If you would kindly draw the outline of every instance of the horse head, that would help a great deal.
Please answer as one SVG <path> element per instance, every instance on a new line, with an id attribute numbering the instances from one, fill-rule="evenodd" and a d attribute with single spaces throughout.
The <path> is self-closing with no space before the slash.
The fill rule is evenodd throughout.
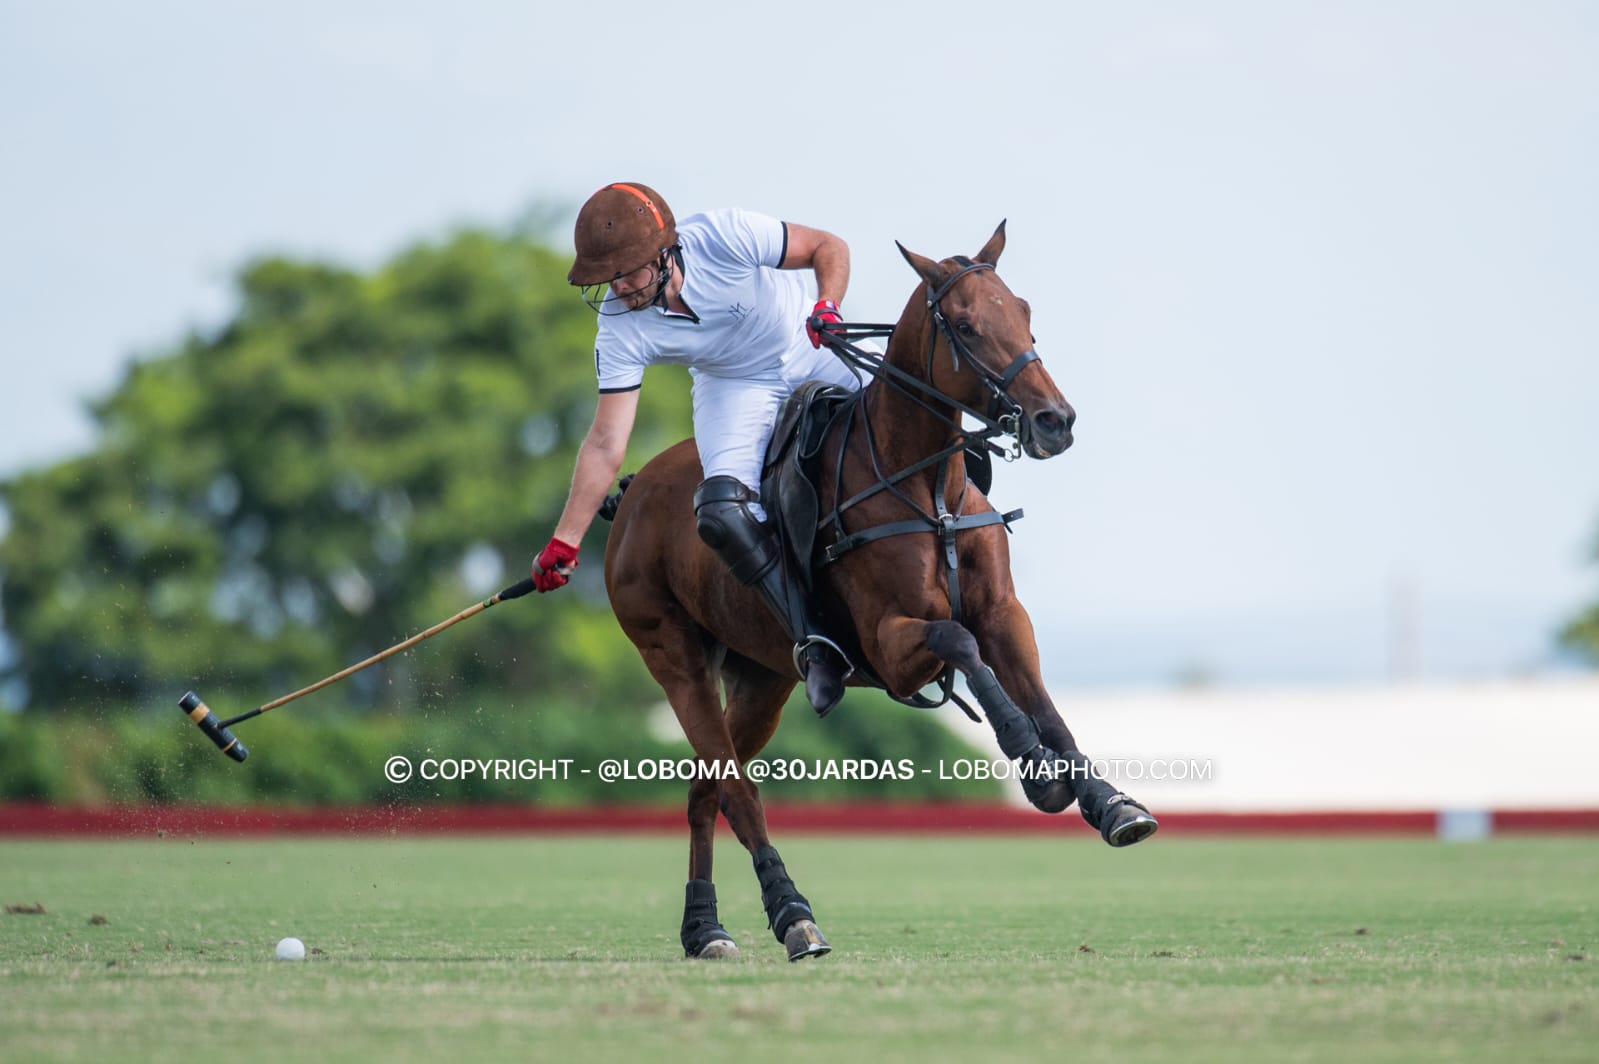
<path id="1" fill-rule="evenodd" d="M 1070 447 L 1075 413 L 1040 362 L 1030 328 L 1031 305 L 1011 291 L 994 269 L 1006 242 L 1004 221 L 973 259 L 960 256 L 935 262 L 896 243 L 904 257 L 926 283 L 926 291 L 912 296 L 911 307 L 924 296 L 927 311 L 922 337 L 927 357 L 919 372 L 940 392 L 957 403 L 982 412 L 1016 438 L 1025 452 L 1035 458 L 1048 458 Z"/>

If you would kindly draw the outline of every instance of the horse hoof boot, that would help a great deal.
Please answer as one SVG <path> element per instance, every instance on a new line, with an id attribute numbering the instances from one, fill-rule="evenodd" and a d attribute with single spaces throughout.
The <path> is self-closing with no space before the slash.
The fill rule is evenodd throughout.
<path id="1" fill-rule="evenodd" d="M 784 935 L 784 942 L 789 962 L 795 962 L 807 957 L 816 957 L 830 952 L 831 947 L 814 922 L 805 919 L 795 920 Z"/>
<path id="2" fill-rule="evenodd" d="M 1125 798 L 1115 809 L 1114 815 L 1103 831 L 1103 836 L 1109 845 L 1119 848 L 1129 846 L 1152 836 L 1158 829 L 1158 821 L 1148 810 L 1129 798 Z"/>
<path id="3" fill-rule="evenodd" d="M 711 939 L 704 944 L 697 953 L 693 955 L 693 959 L 699 959 L 710 960 L 736 958 L 740 953 L 734 941 L 729 938 Z"/>

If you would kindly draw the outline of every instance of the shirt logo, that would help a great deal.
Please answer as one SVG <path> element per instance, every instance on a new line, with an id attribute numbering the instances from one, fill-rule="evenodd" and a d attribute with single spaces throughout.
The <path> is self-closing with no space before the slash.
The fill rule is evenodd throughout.
<path id="1" fill-rule="evenodd" d="M 728 309 L 736 321 L 742 322 L 754 308 L 744 306 L 741 302 L 736 302 Z"/>

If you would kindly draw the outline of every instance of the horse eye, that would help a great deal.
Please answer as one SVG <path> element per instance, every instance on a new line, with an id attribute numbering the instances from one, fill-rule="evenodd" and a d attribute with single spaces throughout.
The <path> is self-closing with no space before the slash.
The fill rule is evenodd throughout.
<path id="1" fill-rule="evenodd" d="M 968 321 L 962 320 L 957 323 L 956 329 L 962 336 L 969 336 L 973 334 L 973 329 Z"/>

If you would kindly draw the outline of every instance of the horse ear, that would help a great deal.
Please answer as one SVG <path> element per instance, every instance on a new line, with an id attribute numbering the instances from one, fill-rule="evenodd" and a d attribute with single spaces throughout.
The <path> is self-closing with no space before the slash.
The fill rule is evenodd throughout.
<path id="1" fill-rule="evenodd" d="M 904 258 L 930 286 L 936 288 L 944 281 L 945 274 L 937 262 L 909 250 L 896 240 L 896 245 Z"/>
<path id="2" fill-rule="evenodd" d="M 1006 221 L 1002 220 L 993 234 L 975 257 L 975 261 L 995 266 L 1005 246 L 1005 233 Z"/>

